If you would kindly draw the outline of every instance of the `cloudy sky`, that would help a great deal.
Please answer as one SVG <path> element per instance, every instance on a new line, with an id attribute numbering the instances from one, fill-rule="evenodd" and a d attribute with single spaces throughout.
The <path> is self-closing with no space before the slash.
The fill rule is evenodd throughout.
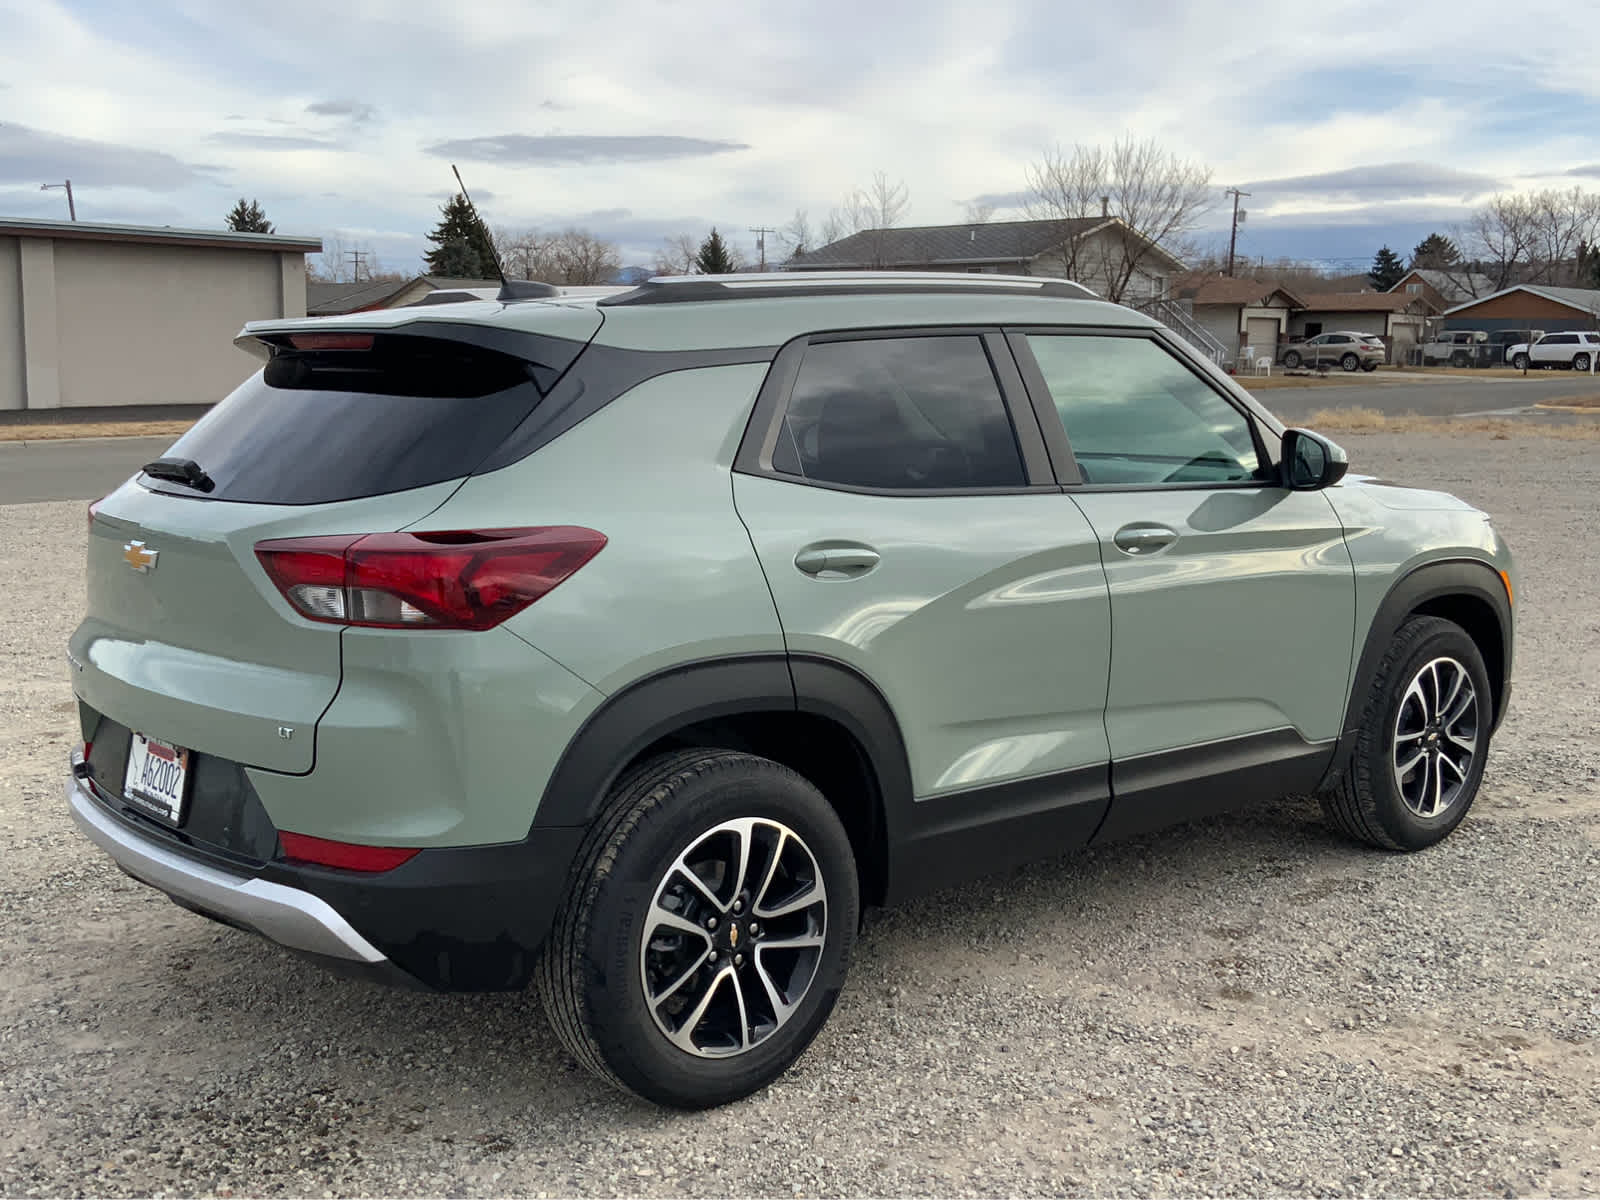
<path id="1" fill-rule="evenodd" d="M 72 178 L 80 219 L 213 228 L 238 196 L 257 197 L 280 230 L 370 244 L 386 267 L 414 270 L 457 163 L 491 225 L 587 228 L 621 243 L 625 262 L 648 264 L 666 236 L 718 227 L 749 248 L 751 225 L 782 226 L 799 207 L 817 217 L 880 169 L 910 188 L 909 225 L 961 221 L 968 200 L 1020 190 L 1028 164 L 1051 145 L 1149 136 L 1212 168 L 1215 184 L 1253 192 L 1240 249 L 1252 255 L 1366 263 L 1384 240 L 1405 251 L 1433 227 L 1446 229 L 1496 189 L 1600 184 L 1600 75 L 1591 52 L 1562 53 L 1560 39 L 1587 28 L 1570 3 L 1324 0 L 1295 9 L 1193 0 L 981 0 L 614 0 L 606 5 L 574 0 L 278 0 L 264 5 L 187 0 L 0 0 L 0 216 L 64 217 L 65 198 L 38 185 Z"/>

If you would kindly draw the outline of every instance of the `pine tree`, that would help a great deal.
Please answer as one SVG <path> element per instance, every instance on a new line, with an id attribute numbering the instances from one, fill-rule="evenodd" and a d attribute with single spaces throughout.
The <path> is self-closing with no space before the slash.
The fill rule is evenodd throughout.
<path id="1" fill-rule="evenodd" d="M 1461 256 L 1459 250 L 1451 239 L 1435 232 L 1430 234 L 1414 248 L 1410 265 L 1411 269 L 1448 269 L 1459 264 Z"/>
<path id="2" fill-rule="evenodd" d="M 1368 271 L 1368 278 L 1377 290 L 1384 291 L 1396 284 L 1407 273 L 1401 259 L 1385 244 L 1375 256 L 1372 268 Z"/>
<path id="3" fill-rule="evenodd" d="M 227 214 L 225 220 L 228 229 L 234 232 L 272 234 L 275 230 L 275 226 L 267 220 L 264 211 L 257 201 L 241 197 L 237 203 Z"/>
<path id="4" fill-rule="evenodd" d="M 703 274 L 730 274 L 737 270 L 732 254 L 714 226 L 712 231 L 701 245 L 695 259 L 696 269 Z"/>
<path id="5" fill-rule="evenodd" d="M 438 226 L 425 236 L 435 247 L 423 255 L 430 274 L 449 278 L 478 279 L 494 278 L 496 272 L 494 251 L 485 229 L 475 218 L 472 208 L 464 195 L 458 193 L 441 208 L 442 218 Z"/>

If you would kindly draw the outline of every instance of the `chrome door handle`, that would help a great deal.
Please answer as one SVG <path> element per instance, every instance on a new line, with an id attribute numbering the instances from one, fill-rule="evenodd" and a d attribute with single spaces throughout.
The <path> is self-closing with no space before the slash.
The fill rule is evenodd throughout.
<path id="1" fill-rule="evenodd" d="M 814 576 L 828 576 L 846 578 L 862 575 L 873 569 L 881 561 L 878 552 L 868 547 L 833 547 L 804 549 L 797 554 L 794 561 L 797 568 L 804 573 Z"/>
<path id="2" fill-rule="evenodd" d="M 1118 530 L 1113 539 L 1116 546 L 1125 553 L 1136 556 L 1151 554 L 1163 549 L 1178 539 L 1178 532 L 1168 527 L 1155 524 L 1133 524 Z"/>

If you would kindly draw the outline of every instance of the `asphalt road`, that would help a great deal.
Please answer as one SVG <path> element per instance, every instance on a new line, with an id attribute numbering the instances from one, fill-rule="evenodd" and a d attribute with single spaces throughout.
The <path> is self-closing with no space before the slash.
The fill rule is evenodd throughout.
<path id="1" fill-rule="evenodd" d="M 99 438 L 0 443 L 0 505 L 59 500 L 92 501 L 112 491 L 145 464 L 162 455 L 175 439 L 170 436 L 147 438 Z"/>
<path id="2" fill-rule="evenodd" d="M 1435 376 L 1424 382 L 1351 382 L 1348 386 L 1336 380 L 1308 387 L 1262 390 L 1257 397 L 1281 419 L 1297 420 L 1321 409 L 1372 408 L 1391 414 L 1414 414 L 1437 417 L 1474 415 L 1519 416 L 1535 420 L 1572 419 L 1567 415 L 1532 411 L 1533 405 L 1575 395 L 1600 393 L 1600 376 L 1576 375 L 1569 372 L 1549 372 L 1535 377 L 1474 380 L 1469 377 Z M 1249 379 L 1238 380 L 1248 389 Z"/>

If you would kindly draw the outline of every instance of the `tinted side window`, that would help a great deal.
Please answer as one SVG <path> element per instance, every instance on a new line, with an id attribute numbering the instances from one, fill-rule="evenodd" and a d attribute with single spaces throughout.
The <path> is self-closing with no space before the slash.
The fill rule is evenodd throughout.
<path id="1" fill-rule="evenodd" d="M 773 455 L 774 470 L 819 482 L 884 489 L 957 489 L 1024 485 L 1025 475 L 1018 445 L 988 356 L 978 336 L 933 336 L 819 343 L 809 347 L 801 364 Z"/>
<path id="2" fill-rule="evenodd" d="M 1130 337 L 1031 335 L 1027 338 L 1064 425 L 1084 481 L 1090 484 L 1220 483 L 1253 479 L 1260 465 L 1248 418 L 1155 341 Z"/>

